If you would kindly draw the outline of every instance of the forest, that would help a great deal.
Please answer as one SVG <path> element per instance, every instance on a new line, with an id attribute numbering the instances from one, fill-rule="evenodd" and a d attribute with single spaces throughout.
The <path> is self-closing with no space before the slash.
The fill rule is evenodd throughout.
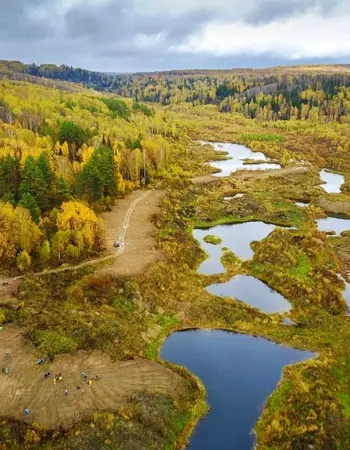
<path id="1" fill-rule="evenodd" d="M 38 66 L 34 64 L 26 65 L 19 62 L 0 61 L 0 73 L 21 73 L 33 76 L 75 82 L 102 91 L 107 91 L 139 101 L 158 103 L 162 105 L 189 103 L 193 106 L 211 104 L 216 106 L 220 112 L 240 113 L 246 117 L 264 121 L 293 120 L 304 120 L 308 119 L 348 123 L 350 119 L 350 70 L 348 65 L 330 66 L 315 66 L 263 69 L 258 70 L 248 69 L 238 69 L 218 71 L 177 71 L 118 75 L 94 72 L 65 66 L 45 65 Z"/>
<path id="2" fill-rule="evenodd" d="M 1 219 L 0 258 L 3 264 L 16 265 L 22 270 L 26 269 L 34 262 L 41 264 L 62 262 L 68 258 L 78 259 L 87 253 L 96 253 L 104 248 L 100 222 L 94 212 L 108 208 L 121 196 L 137 187 L 149 184 L 156 173 L 161 177 L 166 175 L 166 167 L 170 159 L 170 144 L 166 137 L 177 138 L 176 125 L 170 116 L 163 112 L 157 112 L 142 103 L 108 97 L 76 88 L 76 93 L 69 93 L 24 82 L 16 82 L 4 79 L 0 81 L 0 215 Z M 13 228 L 20 231 L 11 234 Z"/>
<path id="3" fill-rule="evenodd" d="M 257 450 L 346 450 L 350 445 L 350 361 L 348 348 L 350 329 L 345 290 L 350 281 L 350 233 L 320 232 L 317 220 L 350 218 L 350 66 L 306 66 L 255 70 L 249 69 L 128 74 L 105 74 L 65 66 L 25 64 L 0 60 L 0 348 L 3 359 L 0 387 L 0 450 L 117 448 L 174 449 L 186 447 L 198 422 L 210 411 L 204 382 L 185 367 L 168 362 L 160 356 L 162 345 L 174 332 L 195 329 L 227 331 L 232 336 L 249 335 L 280 348 L 307 351 L 312 357 L 284 368 L 272 393 L 264 400 L 253 432 Z M 227 283 L 236 276 L 252 277 L 285 298 L 291 309 L 287 312 L 269 314 L 235 297 L 214 295 L 206 289 L 213 284 Z M 241 171 L 222 178 L 209 163 L 226 161 L 228 154 L 204 142 L 234 144 L 262 153 L 281 169 L 248 171 L 249 160 Z M 240 259 L 210 228 L 248 223 L 274 226 L 268 237 L 250 243 L 251 259 Z M 207 230 L 203 242 L 216 248 L 224 271 L 208 275 L 197 270 L 209 258 L 194 235 L 196 230 Z M 345 177 L 338 193 L 326 193 L 319 173 L 324 169 Z M 126 234 L 122 249 L 113 242 Z M 138 265 L 142 258 L 147 264 L 140 269 Z"/>

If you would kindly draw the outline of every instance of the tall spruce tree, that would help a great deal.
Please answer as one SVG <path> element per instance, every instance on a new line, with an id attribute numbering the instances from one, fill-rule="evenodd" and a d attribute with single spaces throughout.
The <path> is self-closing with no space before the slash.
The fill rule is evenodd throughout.
<path id="1" fill-rule="evenodd" d="M 52 170 L 48 159 L 46 154 L 42 152 L 37 161 L 37 165 L 41 171 L 43 175 L 45 181 L 49 190 L 51 191 L 55 176 L 53 170 Z"/>
<path id="2" fill-rule="evenodd" d="M 36 201 L 39 207 L 42 211 L 47 209 L 49 205 L 49 188 L 44 178 L 44 176 L 41 170 L 38 166 L 36 161 L 31 155 L 26 159 L 24 167 L 22 171 L 22 179 L 20 187 L 20 191 L 21 199 L 27 193 L 31 194 L 31 195 Z"/>
<path id="3" fill-rule="evenodd" d="M 9 195 L 14 198 L 15 201 L 18 201 L 19 197 L 19 188 L 21 181 L 21 177 L 20 162 L 18 158 L 7 155 L 6 157 L 0 158 L 0 198 Z"/>
<path id="4" fill-rule="evenodd" d="M 27 192 L 22 197 L 18 205 L 23 207 L 27 209 L 30 213 L 34 222 L 38 223 L 40 216 L 40 209 L 35 199 L 31 194 Z"/>

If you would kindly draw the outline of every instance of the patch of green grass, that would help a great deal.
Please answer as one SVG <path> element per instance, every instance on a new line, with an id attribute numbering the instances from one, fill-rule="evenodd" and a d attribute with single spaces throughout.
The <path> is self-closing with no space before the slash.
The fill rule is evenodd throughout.
<path id="1" fill-rule="evenodd" d="M 74 340 L 69 337 L 64 336 L 54 331 L 43 331 L 39 330 L 32 333 L 31 337 L 34 343 L 43 353 L 55 355 L 65 353 L 72 353 L 76 351 L 78 347 L 78 345 Z"/>
<path id="2" fill-rule="evenodd" d="M 195 222 L 194 227 L 194 228 L 201 229 L 206 229 L 211 228 L 215 226 L 226 224 L 236 224 L 243 223 L 255 220 L 255 217 L 253 216 L 246 217 L 243 219 L 228 215 L 224 217 L 221 217 L 213 221 L 204 221 L 200 220 Z"/>
<path id="3" fill-rule="evenodd" d="M 310 262 L 307 256 L 303 253 L 299 255 L 296 266 L 288 271 L 291 276 L 296 276 L 305 279 L 307 279 L 312 267 Z"/>
<path id="4" fill-rule="evenodd" d="M 227 249 L 223 249 L 221 259 L 221 261 L 223 265 L 226 270 L 232 266 L 237 266 L 235 265 L 241 264 L 241 260 L 231 251 Z"/>
<path id="5" fill-rule="evenodd" d="M 222 244 L 222 239 L 219 237 L 212 235 L 208 235 L 203 238 L 204 242 L 214 245 L 218 245 Z"/>
<path id="6" fill-rule="evenodd" d="M 345 393 L 339 393 L 337 396 L 337 398 L 341 403 L 343 407 L 343 412 L 345 417 L 348 419 L 350 418 L 350 395 Z"/>
<path id="7" fill-rule="evenodd" d="M 157 314 L 156 319 L 156 323 L 164 328 L 167 328 L 178 323 L 178 320 L 173 316 L 169 316 L 161 314 Z"/>
<path id="8" fill-rule="evenodd" d="M 158 343 L 156 342 L 152 342 L 150 343 L 149 343 L 145 351 L 145 357 L 148 359 L 152 360 L 156 359 L 156 357 L 158 353 Z"/>
<path id="9" fill-rule="evenodd" d="M 276 412 L 280 410 L 284 405 L 286 399 L 286 395 L 292 388 L 292 381 L 288 380 L 280 386 L 280 388 L 275 391 L 274 392 L 270 398 L 269 404 L 269 408 L 271 412 Z"/>
<path id="10" fill-rule="evenodd" d="M 134 310 L 134 305 L 131 299 L 123 297 L 124 296 L 115 296 L 117 297 L 113 297 L 111 301 L 113 305 L 114 306 L 126 313 L 128 314 L 133 312 Z"/>
<path id="11" fill-rule="evenodd" d="M 246 134 L 242 135 L 242 139 L 248 141 L 262 141 L 277 142 L 281 142 L 285 140 L 285 138 L 283 135 L 273 134 L 264 134 L 252 133 L 250 134 Z"/>

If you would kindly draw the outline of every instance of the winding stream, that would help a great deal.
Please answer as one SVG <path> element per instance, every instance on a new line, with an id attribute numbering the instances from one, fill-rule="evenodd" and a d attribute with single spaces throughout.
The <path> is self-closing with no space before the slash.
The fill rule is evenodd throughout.
<path id="1" fill-rule="evenodd" d="M 220 172 L 212 175 L 219 177 L 226 177 L 235 172 L 242 169 L 249 170 L 256 170 L 279 169 L 282 167 L 278 164 L 269 162 L 264 154 L 260 152 L 254 152 L 244 145 L 238 144 L 214 142 L 201 142 L 202 145 L 212 145 L 216 151 L 226 152 L 229 159 L 214 161 L 210 162 L 210 166 L 216 169 L 220 170 Z M 244 164 L 245 160 L 255 161 L 259 161 L 259 163 L 248 164 Z"/>
<path id="2" fill-rule="evenodd" d="M 200 331 L 175 332 L 167 338 L 160 352 L 162 358 L 176 364 L 185 366 L 202 380 L 207 390 L 208 402 L 211 407 L 209 414 L 199 423 L 191 438 L 190 445 L 191 450 L 251 450 L 255 440 L 251 432 L 263 409 L 264 403 L 275 388 L 280 378 L 284 366 L 309 359 L 314 354 L 280 346 L 264 339 L 223 331 Z"/>

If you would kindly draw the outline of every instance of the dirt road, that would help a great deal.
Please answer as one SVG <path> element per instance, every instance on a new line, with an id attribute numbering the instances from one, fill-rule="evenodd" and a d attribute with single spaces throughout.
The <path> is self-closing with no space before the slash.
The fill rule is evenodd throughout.
<path id="1" fill-rule="evenodd" d="M 117 251 L 118 257 L 114 262 L 100 271 L 103 273 L 110 273 L 120 275 L 132 275 L 143 272 L 148 265 L 158 260 L 161 256 L 161 252 L 155 248 L 156 243 L 152 235 L 155 231 L 155 227 L 151 220 L 152 216 L 159 211 L 159 202 L 164 195 L 164 191 L 152 190 L 141 194 L 134 192 L 125 199 L 119 201 L 117 205 L 109 212 L 102 215 L 107 231 L 107 247 L 108 251 L 112 256 L 116 251 L 114 244 L 117 235 L 121 246 Z"/>
<path id="2" fill-rule="evenodd" d="M 169 394 L 176 398 L 182 394 L 186 388 L 184 382 L 180 376 L 170 370 L 155 362 L 142 359 L 120 362 L 112 362 L 108 356 L 99 351 L 87 352 L 79 352 L 75 354 L 56 357 L 52 363 L 37 364 L 37 359 L 43 356 L 23 337 L 23 330 L 13 326 L 8 326 L 0 332 L 0 363 L 1 369 L 5 367 L 9 368 L 9 374 L 0 373 L 0 416 L 12 417 L 30 423 L 35 422 L 47 428 L 68 427 L 75 422 L 88 417 L 94 412 L 110 410 L 115 412 L 131 394 L 142 391 Z M 84 371 L 90 379 L 97 375 L 100 379 L 89 386 L 82 375 Z M 60 372 L 62 376 L 62 381 L 53 382 L 53 378 Z M 52 375 L 45 379 L 44 374 L 49 371 Z M 28 415 L 23 414 L 26 407 L 30 411 Z M 5 354 L 10 354 L 8 359 Z M 68 395 L 64 394 L 68 389 Z"/>
<path id="3" fill-rule="evenodd" d="M 265 178 L 272 176 L 281 176 L 293 174 L 302 174 L 308 172 L 309 168 L 302 166 L 295 167 L 289 167 L 280 169 L 276 169 L 260 171 L 253 171 L 242 173 L 237 173 L 235 177 L 238 179 L 246 180 L 250 179 Z"/>
<path id="4" fill-rule="evenodd" d="M 134 191 L 126 197 L 118 201 L 111 211 L 102 215 L 104 221 L 106 226 L 107 238 L 107 254 L 99 258 L 87 261 L 77 265 L 69 265 L 53 269 L 35 273 L 34 276 L 41 276 L 80 269 L 86 267 L 109 261 L 113 263 L 110 267 L 104 268 L 102 272 L 117 274 L 130 275 L 138 273 L 145 269 L 150 263 L 156 261 L 160 256 L 160 252 L 155 249 L 155 242 L 151 234 L 155 229 L 151 222 L 151 218 L 158 210 L 158 204 L 164 193 L 161 191 L 150 190 L 148 191 Z M 4 296 L 16 292 L 23 276 L 9 278 L 0 278 L 0 296 Z M 115 248 L 114 243 L 117 239 L 120 244 L 120 248 Z M 118 257 L 118 261 L 113 262 Z"/>
<path id="5" fill-rule="evenodd" d="M 296 167 L 286 167 L 288 168 L 254 171 L 238 172 L 231 175 L 237 179 L 244 180 L 252 179 L 265 178 L 272 176 L 280 176 L 292 174 L 300 174 L 308 172 L 308 167 L 298 166 Z M 191 180 L 193 184 L 201 184 L 210 183 L 222 179 L 226 179 L 229 177 L 216 177 L 212 175 L 205 175 L 203 176 L 193 177 Z"/>

